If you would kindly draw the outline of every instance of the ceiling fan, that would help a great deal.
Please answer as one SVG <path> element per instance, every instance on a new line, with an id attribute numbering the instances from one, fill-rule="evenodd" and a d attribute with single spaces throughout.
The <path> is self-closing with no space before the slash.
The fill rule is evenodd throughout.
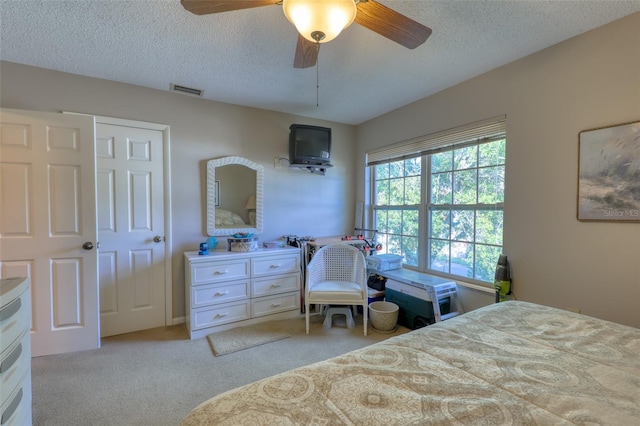
<path id="1" fill-rule="evenodd" d="M 272 5 L 281 4 L 287 18 L 295 25 L 299 32 L 294 61 L 294 68 L 307 68 L 316 65 L 320 44 L 334 39 L 346 27 L 355 22 L 381 35 L 410 49 L 414 49 L 425 42 L 431 33 L 431 29 L 373 0 L 180 0 L 186 10 L 197 15 L 204 15 L 251 8 Z"/>

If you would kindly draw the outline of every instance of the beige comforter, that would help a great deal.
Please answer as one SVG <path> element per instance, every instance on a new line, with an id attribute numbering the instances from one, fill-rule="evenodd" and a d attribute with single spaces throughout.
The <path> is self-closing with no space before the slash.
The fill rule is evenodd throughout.
<path id="1" fill-rule="evenodd" d="M 640 330 L 549 307 L 514 301 L 497 304 L 366 347 L 329 360 L 289 371 L 219 395 L 195 408 L 183 421 L 181 425 L 426 425 L 431 424 L 538 425 L 640 425 Z"/>

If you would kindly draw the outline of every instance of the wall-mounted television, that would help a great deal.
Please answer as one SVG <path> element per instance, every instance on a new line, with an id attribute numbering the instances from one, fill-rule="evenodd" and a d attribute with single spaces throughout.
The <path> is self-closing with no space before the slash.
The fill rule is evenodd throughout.
<path id="1" fill-rule="evenodd" d="M 291 124 L 290 129 L 289 146 L 290 150 L 289 154 L 290 166 L 316 166 L 331 167 L 330 161 L 331 155 L 331 128 L 308 125 L 296 124 Z"/>

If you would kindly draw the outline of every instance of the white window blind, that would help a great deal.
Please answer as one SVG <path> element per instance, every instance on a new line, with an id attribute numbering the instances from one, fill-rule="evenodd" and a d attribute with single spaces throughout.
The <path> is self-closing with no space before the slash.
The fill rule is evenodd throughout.
<path id="1" fill-rule="evenodd" d="M 462 147 L 466 145 L 488 142 L 504 137 L 506 133 L 506 116 L 502 115 L 451 129 L 407 140 L 372 151 L 367 154 L 367 166 L 379 164 L 393 160 L 405 159 Z"/>

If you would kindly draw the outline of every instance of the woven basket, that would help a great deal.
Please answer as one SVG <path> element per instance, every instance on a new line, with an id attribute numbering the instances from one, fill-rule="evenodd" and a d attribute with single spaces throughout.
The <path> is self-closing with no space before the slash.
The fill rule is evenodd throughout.
<path id="1" fill-rule="evenodd" d="M 247 252 L 257 250 L 258 246 L 257 237 L 249 237 L 245 238 L 227 238 L 228 246 L 228 251 L 235 252 Z"/>

